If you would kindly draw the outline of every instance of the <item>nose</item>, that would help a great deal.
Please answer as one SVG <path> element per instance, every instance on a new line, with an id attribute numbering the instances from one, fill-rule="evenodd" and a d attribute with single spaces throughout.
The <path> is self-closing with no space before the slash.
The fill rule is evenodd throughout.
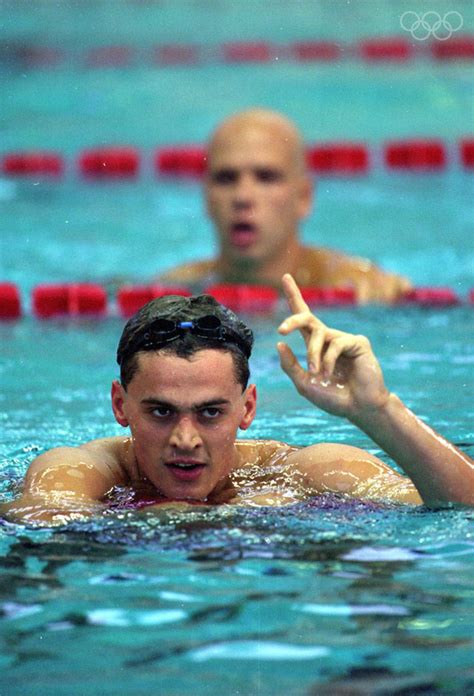
<path id="1" fill-rule="evenodd" d="M 236 208 L 247 208 L 253 205 L 254 189 L 254 183 L 251 174 L 241 174 L 238 179 L 233 189 L 233 203 Z"/>
<path id="2" fill-rule="evenodd" d="M 192 420 L 189 416 L 183 416 L 178 421 L 172 431 L 169 442 L 172 447 L 185 451 L 192 451 L 198 448 L 202 445 L 202 439 Z"/>

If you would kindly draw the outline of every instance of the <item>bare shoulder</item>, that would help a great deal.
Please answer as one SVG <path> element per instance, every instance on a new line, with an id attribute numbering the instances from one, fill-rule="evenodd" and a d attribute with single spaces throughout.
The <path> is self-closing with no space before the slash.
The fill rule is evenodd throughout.
<path id="1" fill-rule="evenodd" d="M 354 446 L 337 443 L 319 443 L 310 446 L 298 448 L 291 453 L 292 461 L 302 467 L 312 467 L 316 466 L 323 467 L 327 464 L 333 464 L 336 462 L 363 462 L 382 463 L 381 460 L 362 449 Z"/>
<path id="2" fill-rule="evenodd" d="M 25 491 L 30 492 L 47 493 L 54 490 L 62 490 L 84 494 L 97 499 L 113 486 L 126 482 L 128 478 L 129 462 L 131 458 L 131 444 L 129 438 L 116 437 L 93 440 L 77 447 L 61 447 L 55 448 L 39 456 L 31 463 L 25 478 Z"/>
<path id="3" fill-rule="evenodd" d="M 265 466 L 274 460 L 275 456 L 287 456 L 294 452 L 298 451 L 299 448 L 277 440 L 265 440 L 237 440 L 236 446 L 239 457 L 239 461 L 238 468 L 255 465 L 261 466 Z"/>
<path id="4" fill-rule="evenodd" d="M 292 464 L 303 470 L 306 467 L 310 469 L 317 467 L 323 468 L 327 464 L 332 464 L 336 462 L 372 461 L 380 464 L 379 459 L 362 449 L 352 446 L 334 443 L 321 443 L 305 447 L 291 445 L 282 441 L 261 439 L 262 440 L 237 440 L 236 445 L 241 465 L 257 463 L 263 465 L 274 460 L 275 456 L 283 455 L 291 459 Z"/>
<path id="5" fill-rule="evenodd" d="M 207 276 L 215 271 L 216 265 L 216 261 L 211 259 L 183 264 L 178 266 L 167 271 L 160 276 L 158 280 L 168 282 L 172 282 L 190 284 L 205 280 Z"/>
<path id="6" fill-rule="evenodd" d="M 365 259 L 353 257 L 347 255 L 339 251 L 323 247 L 310 247 L 302 246 L 300 252 L 300 261 L 297 269 L 294 275 L 298 284 L 302 286 L 316 286 L 333 285 L 342 272 L 346 274 L 356 268 L 370 268 L 371 264 Z"/>
<path id="7" fill-rule="evenodd" d="M 348 255 L 338 251 L 326 248 L 307 247 L 303 249 L 302 264 L 298 271 L 296 279 L 303 285 L 341 286 L 348 285 L 355 288 L 358 301 L 363 303 L 369 301 L 393 302 L 413 286 L 406 277 L 385 271 L 366 258 Z"/>
<path id="8" fill-rule="evenodd" d="M 376 266 L 373 263 L 364 257 L 349 255 L 338 250 L 324 247 L 306 247 L 304 250 L 307 263 L 321 271 L 328 272 L 333 272 L 342 267 L 346 269 L 351 268 L 355 268 L 362 271 L 366 271 Z"/>
<path id="9" fill-rule="evenodd" d="M 300 473 L 307 488 L 314 493 L 332 492 L 365 499 L 383 500 L 395 502 L 419 504 L 421 499 L 414 485 L 407 477 L 400 474 L 377 457 L 362 449 L 353 446 L 335 443 L 322 443 L 299 449 L 289 454 L 288 460 Z"/>
<path id="10" fill-rule="evenodd" d="M 274 505 L 276 500 L 289 500 L 288 485 L 293 495 L 297 492 L 295 501 L 310 496 L 331 493 L 361 499 L 400 503 L 419 504 L 422 500 L 411 481 L 365 450 L 349 445 L 334 443 L 322 443 L 305 447 L 298 447 L 274 440 L 249 440 L 236 443 L 240 461 L 232 479 L 240 488 L 240 500 L 251 500 L 260 504 Z"/>
<path id="11" fill-rule="evenodd" d="M 133 458 L 133 449 L 129 438 L 117 437 L 98 440 L 76 447 L 58 447 L 42 454 L 32 462 L 27 472 L 21 496 L 13 501 L 0 505 L 0 513 L 9 519 L 37 523 L 55 524 L 99 513 L 103 508 L 102 498 L 116 485 L 128 482 L 129 461 Z"/>

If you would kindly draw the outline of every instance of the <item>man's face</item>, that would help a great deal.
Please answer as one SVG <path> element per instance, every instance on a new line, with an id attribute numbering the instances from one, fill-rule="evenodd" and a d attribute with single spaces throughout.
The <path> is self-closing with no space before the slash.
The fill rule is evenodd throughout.
<path id="1" fill-rule="evenodd" d="M 285 137 L 286 133 L 274 125 L 247 124 L 228 129 L 217 135 L 209 150 L 209 166 L 206 189 L 208 211 L 215 224 L 220 239 L 223 256 L 229 260 L 247 260 L 257 264 L 271 261 L 286 253 L 288 241 L 296 237 L 299 221 L 308 214 L 311 206 L 311 184 L 297 159 L 294 139 Z"/>
<path id="2" fill-rule="evenodd" d="M 149 352 L 138 354 L 138 369 L 126 390 L 117 381 L 112 384 L 112 405 L 117 422 L 131 429 L 135 458 L 140 472 L 167 498 L 204 500 L 220 485 L 236 464 L 235 438 L 238 428 L 247 429 L 255 416 L 256 396 L 255 386 L 250 386 L 242 393 L 242 386 L 236 381 L 231 353 L 207 348 L 196 353 L 188 360 L 172 354 Z"/>

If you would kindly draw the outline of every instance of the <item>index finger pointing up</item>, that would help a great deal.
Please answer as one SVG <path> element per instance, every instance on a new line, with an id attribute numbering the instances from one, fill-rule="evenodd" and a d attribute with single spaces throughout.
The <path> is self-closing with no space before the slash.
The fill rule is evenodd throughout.
<path id="1" fill-rule="evenodd" d="M 293 314 L 296 314 L 309 311 L 309 308 L 302 296 L 299 288 L 291 274 L 285 273 L 282 278 L 282 287 L 289 306 Z"/>

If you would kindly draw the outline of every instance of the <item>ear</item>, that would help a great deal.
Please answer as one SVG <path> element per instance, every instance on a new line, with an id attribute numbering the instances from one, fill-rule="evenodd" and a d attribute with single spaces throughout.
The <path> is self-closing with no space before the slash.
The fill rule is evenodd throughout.
<path id="1" fill-rule="evenodd" d="M 245 392 L 244 399 L 244 412 L 241 420 L 238 427 L 242 430 L 248 429 L 255 418 L 256 412 L 257 395 L 256 386 L 252 384 L 248 386 Z"/>
<path id="2" fill-rule="evenodd" d="M 301 179 L 300 185 L 299 206 L 299 219 L 304 219 L 309 215 L 312 209 L 314 196 L 314 186 L 312 178 L 308 175 L 304 175 Z"/>
<path id="3" fill-rule="evenodd" d="M 111 395 L 112 409 L 116 420 L 121 426 L 126 427 L 130 424 L 125 414 L 124 407 L 125 396 L 125 392 L 124 388 L 118 380 L 114 380 L 112 384 Z"/>

